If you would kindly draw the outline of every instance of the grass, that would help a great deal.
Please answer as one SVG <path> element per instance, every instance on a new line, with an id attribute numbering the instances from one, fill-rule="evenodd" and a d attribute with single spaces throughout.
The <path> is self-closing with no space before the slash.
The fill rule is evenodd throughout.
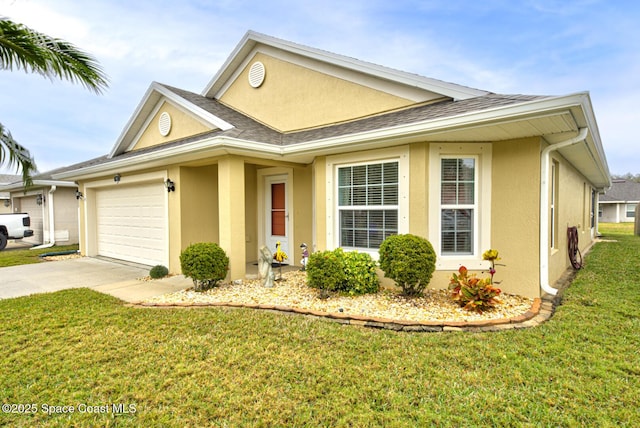
<path id="1" fill-rule="evenodd" d="M 3 403 L 36 403 L 36 414 L 0 414 L 0 426 L 363 426 L 596 426 L 600 427 L 639 426 L 640 417 L 640 237 L 603 225 L 600 230 L 610 242 L 598 243 L 586 257 L 584 269 L 580 271 L 551 320 L 536 328 L 490 333 L 403 333 L 346 326 L 314 318 L 240 309 L 143 309 L 126 307 L 117 299 L 85 289 L 78 289 L 0 301 L 0 395 Z M 80 404 L 93 406 L 114 404 L 135 405 L 135 414 L 80 413 Z M 74 406 L 76 413 L 46 415 L 44 405 Z"/>
<path id="2" fill-rule="evenodd" d="M 37 249 L 31 249 L 9 250 L 0 251 L 0 267 L 5 267 L 18 265 L 38 263 L 42 261 L 39 257 L 39 255 L 54 252 L 77 251 L 79 247 L 76 243 L 76 245 L 58 246 L 54 246 L 49 248 Z"/>

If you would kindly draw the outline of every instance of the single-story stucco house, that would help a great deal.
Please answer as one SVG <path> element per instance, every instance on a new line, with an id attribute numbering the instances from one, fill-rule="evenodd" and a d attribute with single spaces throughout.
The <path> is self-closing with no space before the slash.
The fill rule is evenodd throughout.
<path id="1" fill-rule="evenodd" d="M 53 174 L 65 171 L 66 167 L 46 172 L 35 174 L 32 178 L 34 184 L 25 190 L 21 176 L 17 176 L 9 183 L 0 185 L 0 192 L 8 193 L 8 198 L 3 204 L 7 206 L 8 212 L 20 212 L 29 214 L 31 222 L 30 228 L 35 232 L 32 237 L 22 239 L 22 242 L 34 245 L 70 245 L 79 243 L 79 219 L 78 202 L 76 198 L 77 185 L 72 181 L 51 179 Z"/>
<path id="2" fill-rule="evenodd" d="M 610 186 L 609 171 L 588 92 L 559 96 L 503 95 L 404 72 L 249 31 L 200 94 L 153 82 L 108 155 L 75 166 L 53 178 L 78 181 L 80 193 L 81 253 L 90 256 L 102 255 L 149 265 L 166 264 L 171 272 L 180 272 L 179 254 L 190 244 L 203 241 L 217 242 L 230 256 L 229 279 L 242 279 L 263 244 L 273 249 L 278 240 L 293 261 L 299 260 L 299 245 L 304 242 L 314 251 L 339 247 L 376 254 L 380 244 L 388 235 L 410 233 L 430 239 L 439 257 L 431 287 L 446 287 L 451 273 L 463 265 L 474 271 L 489 269 L 481 254 L 490 247 L 499 250 L 502 260 L 496 276 L 505 292 L 534 297 L 555 290 L 551 287 L 570 265 L 567 250 L 567 226 L 576 226 L 582 251 L 594 242 L 598 192 Z"/>
<path id="3" fill-rule="evenodd" d="M 599 196 L 599 221 L 604 222 L 618 223 L 625 222 L 635 222 L 636 207 L 640 201 L 640 183 L 629 180 L 615 179 L 612 182 L 611 188 Z"/>

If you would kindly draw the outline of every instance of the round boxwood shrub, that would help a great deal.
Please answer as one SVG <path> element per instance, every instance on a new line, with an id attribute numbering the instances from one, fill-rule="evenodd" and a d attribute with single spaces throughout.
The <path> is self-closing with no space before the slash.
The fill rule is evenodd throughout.
<path id="1" fill-rule="evenodd" d="M 342 261 L 337 253 L 333 251 L 322 251 L 313 253 L 309 257 L 306 268 L 307 278 L 307 283 L 310 287 L 328 291 L 340 291 L 345 280 L 345 274 Z"/>
<path id="2" fill-rule="evenodd" d="M 168 268 L 162 265 L 157 265 L 152 267 L 149 273 L 149 276 L 153 279 L 157 279 L 162 278 L 168 275 Z"/>
<path id="3" fill-rule="evenodd" d="M 403 235 L 394 235 L 387 238 L 381 245 L 379 251 L 380 257 L 379 261 L 380 267 L 384 272 L 385 276 L 395 281 L 402 289 L 404 294 L 408 296 L 415 296 L 420 295 L 429 283 L 435 270 L 436 254 L 430 242 L 423 238 L 409 234 Z"/>
<path id="4" fill-rule="evenodd" d="M 229 258 L 221 247 L 215 243 L 197 243 L 189 246 L 181 253 L 180 258 L 182 273 L 193 280 L 196 291 L 205 291 L 215 286 L 220 281 L 226 277 L 229 265 Z"/>

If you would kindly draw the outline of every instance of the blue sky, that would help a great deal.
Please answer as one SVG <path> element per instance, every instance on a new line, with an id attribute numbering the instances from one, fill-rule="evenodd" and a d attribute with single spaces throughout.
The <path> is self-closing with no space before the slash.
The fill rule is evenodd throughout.
<path id="1" fill-rule="evenodd" d="M 0 120 L 20 143 L 30 149 L 41 172 L 108 154 L 152 80 L 200 93 L 249 29 L 284 39 L 409 72 L 498 93 L 562 95 L 589 90 L 611 174 L 640 173 L 640 155 L 636 127 L 640 122 L 640 2 L 620 0 L 426 0 L 422 1 L 354 0 L 307 2 L 300 1 L 190 0 L 172 1 L 122 0 L 0 0 L 0 14 L 51 36 L 61 38 L 96 56 L 110 78 L 110 88 L 100 96 L 68 82 L 54 81 L 20 71 L 0 71 Z"/>

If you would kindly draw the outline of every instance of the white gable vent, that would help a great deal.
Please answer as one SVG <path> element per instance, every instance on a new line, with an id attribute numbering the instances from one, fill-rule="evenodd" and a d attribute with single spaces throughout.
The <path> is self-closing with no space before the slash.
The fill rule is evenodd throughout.
<path id="1" fill-rule="evenodd" d="M 249 71 L 249 75 L 248 77 L 249 83 L 253 88 L 257 88 L 261 86 L 264 81 L 265 77 L 265 68 L 263 63 L 258 61 L 254 63 L 251 67 Z"/>
<path id="2" fill-rule="evenodd" d="M 168 112 L 162 112 L 159 118 L 158 127 L 159 125 L 159 131 L 162 136 L 167 136 L 169 133 L 171 129 L 171 118 Z"/>

